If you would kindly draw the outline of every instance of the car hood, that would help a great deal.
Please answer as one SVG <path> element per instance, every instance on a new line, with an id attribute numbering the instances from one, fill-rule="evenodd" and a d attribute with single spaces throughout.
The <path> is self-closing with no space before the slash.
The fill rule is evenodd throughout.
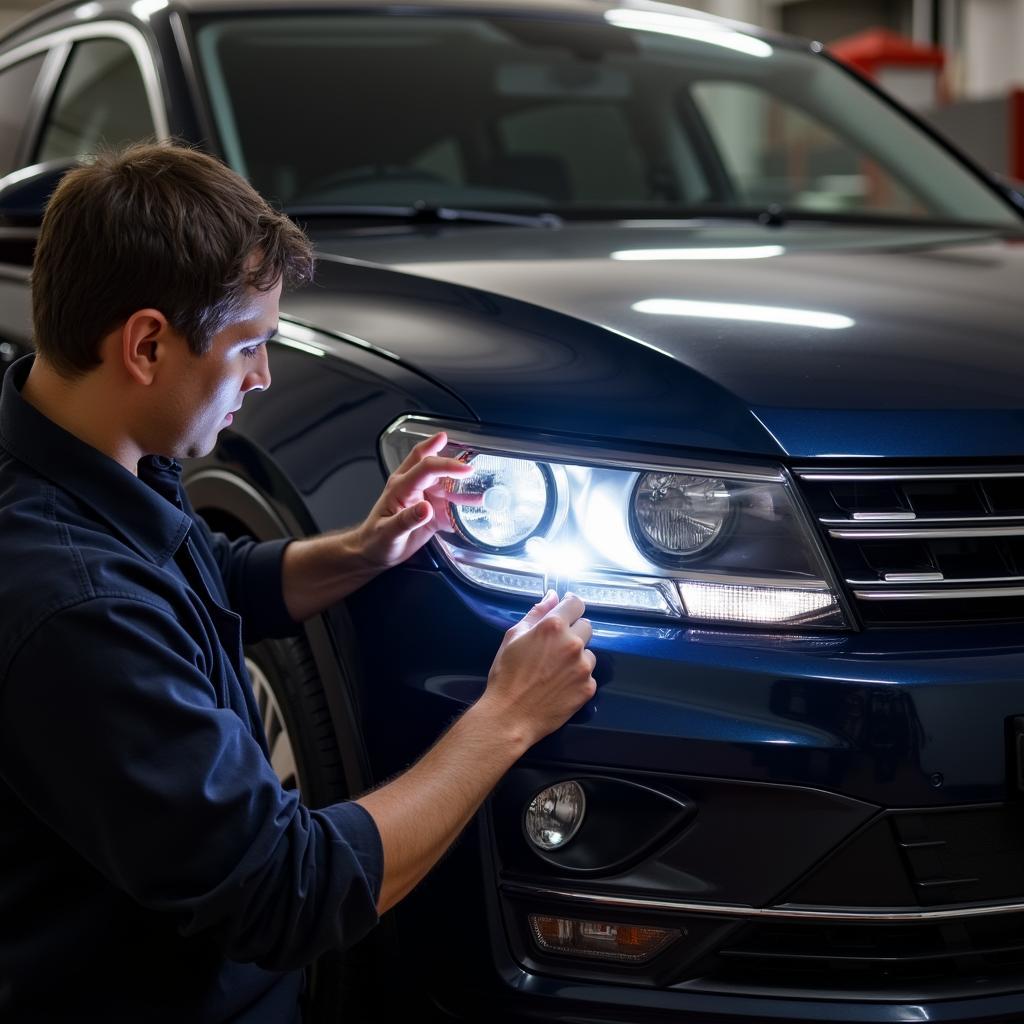
<path id="1" fill-rule="evenodd" d="M 465 225 L 431 229 L 400 227 L 318 235 L 321 260 L 317 287 L 289 298 L 284 313 L 374 342 L 455 392 L 479 419 L 510 425 L 793 458 L 956 458 L 1024 455 L 1024 242 L 979 230 L 792 223 L 784 228 L 737 223 L 643 223 L 569 225 L 553 230 Z M 471 328 L 465 321 L 467 307 L 491 312 Z"/>

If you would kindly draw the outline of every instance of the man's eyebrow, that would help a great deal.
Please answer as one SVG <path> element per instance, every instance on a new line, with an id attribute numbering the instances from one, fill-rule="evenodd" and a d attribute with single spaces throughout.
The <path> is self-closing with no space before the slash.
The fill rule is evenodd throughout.
<path id="1" fill-rule="evenodd" d="M 245 345 L 250 345 L 266 343 L 276 336 L 279 330 L 279 325 L 275 325 L 274 327 L 265 332 L 261 336 L 256 336 L 241 340 L 238 344 Z"/>

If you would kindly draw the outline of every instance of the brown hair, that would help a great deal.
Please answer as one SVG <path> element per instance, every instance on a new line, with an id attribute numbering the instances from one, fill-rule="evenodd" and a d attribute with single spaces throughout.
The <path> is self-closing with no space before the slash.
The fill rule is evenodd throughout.
<path id="1" fill-rule="evenodd" d="M 65 176 L 48 203 L 34 259 L 32 275 L 35 343 L 40 354 L 65 376 L 77 377 L 99 364 L 99 341 L 141 308 L 158 308 L 198 356 L 209 350 L 214 336 L 242 306 L 251 287 L 266 292 L 282 279 L 286 287 L 304 283 L 312 278 L 313 260 L 309 239 L 287 217 L 273 210 L 245 180 L 212 157 L 179 145 L 147 143 L 101 154 Z"/>

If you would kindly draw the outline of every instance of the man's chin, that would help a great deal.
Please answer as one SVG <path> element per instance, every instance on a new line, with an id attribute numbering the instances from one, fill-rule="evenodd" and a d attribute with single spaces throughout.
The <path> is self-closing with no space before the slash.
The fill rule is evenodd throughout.
<path id="1" fill-rule="evenodd" d="M 211 454 L 216 446 L 218 438 L 215 435 L 213 438 L 201 443 L 189 444 L 181 457 L 190 459 L 201 458 Z"/>

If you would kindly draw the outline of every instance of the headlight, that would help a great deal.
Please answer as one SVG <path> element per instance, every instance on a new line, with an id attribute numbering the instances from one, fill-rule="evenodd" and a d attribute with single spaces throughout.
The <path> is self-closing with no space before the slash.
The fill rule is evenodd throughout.
<path id="1" fill-rule="evenodd" d="M 437 534 L 437 548 L 458 575 L 487 590 L 537 599 L 549 588 L 576 592 L 591 609 L 609 608 L 664 618 L 768 627 L 842 627 L 847 624 L 840 599 L 812 526 L 792 493 L 789 478 L 781 468 L 726 465 L 622 453 L 498 436 L 476 427 L 407 416 L 394 423 L 381 438 L 382 457 L 389 471 L 396 469 L 415 444 L 443 428 L 450 438 L 444 454 L 468 459 L 477 471 L 452 489 L 484 494 L 481 505 L 450 505 L 455 531 Z"/>
<path id="2" fill-rule="evenodd" d="M 666 558 L 683 561 L 706 551 L 722 538 L 730 521 L 733 505 L 729 491 L 724 481 L 718 478 L 664 473 L 645 473 L 639 478 L 632 501 L 634 525 L 641 547 L 653 555 L 655 561 Z"/>
<path id="3" fill-rule="evenodd" d="M 518 550 L 550 520 L 553 508 L 554 492 L 551 469 L 532 461 L 481 454 L 466 453 L 465 460 L 476 470 L 471 477 L 456 481 L 452 491 L 483 495 L 483 503 L 478 506 L 451 505 L 453 522 L 460 533 L 486 550 L 497 552 L 512 552 Z"/>

